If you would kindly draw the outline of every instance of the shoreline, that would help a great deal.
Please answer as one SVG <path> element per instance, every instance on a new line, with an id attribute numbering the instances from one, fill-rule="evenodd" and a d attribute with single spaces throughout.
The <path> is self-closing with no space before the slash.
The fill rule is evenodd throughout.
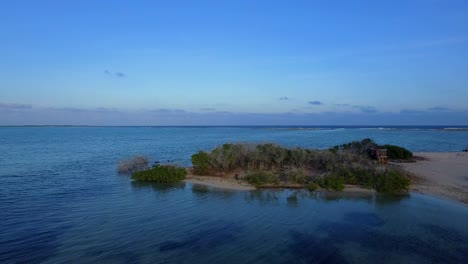
<path id="1" fill-rule="evenodd" d="M 305 189 L 304 187 L 292 186 L 277 186 L 257 188 L 247 183 L 238 180 L 213 176 L 188 175 L 184 181 L 184 182 L 209 187 L 226 190 L 227 191 L 250 191 L 261 190 L 284 189 Z M 345 185 L 344 190 L 340 191 L 327 190 L 322 188 L 315 191 L 325 194 L 333 196 L 346 195 L 350 195 L 358 197 L 373 195 L 377 193 L 374 189 L 369 189 L 356 185 Z"/>
<path id="2" fill-rule="evenodd" d="M 412 174 L 412 182 L 410 186 L 410 191 L 454 200 L 462 203 L 468 206 L 468 153 L 464 152 L 418 152 L 413 155 L 423 158 L 412 163 L 392 163 Z"/>
<path id="3" fill-rule="evenodd" d="M 462 152 L 419 152 L 414 154 L 416 158 L 416 162 L 406 163 L 389 163 L 403 169 L 411 174 L 411 183 L 409 191 L 448 199 L 460 202 L 466 205 L 468 204 L 468 153 Z M 185 182 L 236 191 L 248 191 L 257 190 L 257 188 L 245 182 L 233 178 L 216 176 L 201 176 L 189 174 L 186 178 Z M 376 190 L 371 190 L 355 185 L 345 185 L 344 193 L 352 193 L 369 194 L 376 193 Z M 293 186 L 278 186 L 277 188 L 298 188 Z M 318 190 L 329 193 L 334 191 Z M 263 190 L 269 188 L 259 188 Z"/>
<path id="4" fill-rule="evenodd" d="M 193 184 L 198 184 L 206 186 L 237 191 L 247 191 L 256 190 L 255 187 L 247 183 L 237 180 L 231 178 L 227 178 L 212 176 L 203 176 L 188 174 L 183 182 L 189 182 Z"/>
<path id="5" fill-rule="evenodd" d="M 217 176 L 206 176 L 192 175 L 188 175 L 184 181 L 184 182 L 188 183 L 204 185 L 204 186 L 217 188 L 235 191 L 250 191 L 255 190 L 278 189 L 304 189 L 304 186 L 297 186 L 293 185 L 289 186 L 275 186 L 256 188 L 256 187 L 242 181 L 229 178 L 225 178 Z M 369 194 L 373 194 L 377 192 L 373 189 L 369 189 L 356 185 L 345 185 L 345 189 L 341 192 L 337 191 L 331 191 L 324 189 L 318 189 L 317 191 L 325 192 L 330 193 L 346 193 Z"/>

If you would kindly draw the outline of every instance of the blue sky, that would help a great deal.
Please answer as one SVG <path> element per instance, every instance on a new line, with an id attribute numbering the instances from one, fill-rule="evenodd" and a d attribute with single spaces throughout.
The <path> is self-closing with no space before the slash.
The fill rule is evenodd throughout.
<path id="1" fill-rule="evenodd" d="M 58 1 L 19 1 L 0 2 L 0 125 L 48 124 L 97 125 L 405 125 L 468 125 L 468 1 L 457 0 L 353 1 Z"/>

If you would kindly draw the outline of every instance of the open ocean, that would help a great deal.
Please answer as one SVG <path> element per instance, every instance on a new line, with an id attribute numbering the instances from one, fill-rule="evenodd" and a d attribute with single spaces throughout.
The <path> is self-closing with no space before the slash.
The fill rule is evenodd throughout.
<path id="1" fill-rule="evenodd" d="M 468 127 L 0 127 L 0 263 L 246 263 L 466 263 L 468 259 L 468 207 L 460 203 L 414 193 L 402 196 L 382 195 L 361 196 L 335 195 L 294 190 L 230 191 L 189 184 L 162 185 L 137 183 L 115 172 L 118 160 L 137 154 L 143 154 L 155 161 L 169 161 L 190 167 L 190 156 L 199 150 L 208 150 L 226 142 L 273 142 L 281 145 L 323 149 L 331 146 L 369 137 L 380 143 L 398 144 L 413 151 L 459 151 L 468 145 Z"/>

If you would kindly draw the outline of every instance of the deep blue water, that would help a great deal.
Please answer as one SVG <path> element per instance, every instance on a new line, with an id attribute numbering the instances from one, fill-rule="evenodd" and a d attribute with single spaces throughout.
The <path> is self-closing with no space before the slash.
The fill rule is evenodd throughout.
<path id="1" fill-rule="evenodd" d="M 190 165 L 190 155 L 201 149 L 207 150 L 226 142 L 275 142 L 283 145 L 321 148 L 369 137 L 379 142 L 402 145 L 413 151 L 458 151 L 468 145 L 468 131 L 450 131 L 439 128 L 348 128 L 306 129 L 230 127 L 192 128 L 114 127 L 6 127 L 0 130 L 0 263 L 218 263 L 403 263 L 464 263 L 468 258 L 468 206 L 456 202 L 412 193 L 406 196 L 385 196 L 381 195 L 353 197 L 301 191 L 281 190 L 243 192 L 229 191 L 188 184 L 171 185 L 137 184 L 127 177 L 117 175 L 115 171 L 118 160 L 136 154 L 144 154 L 155 160 L 174 160 L 183 165 Z"/>

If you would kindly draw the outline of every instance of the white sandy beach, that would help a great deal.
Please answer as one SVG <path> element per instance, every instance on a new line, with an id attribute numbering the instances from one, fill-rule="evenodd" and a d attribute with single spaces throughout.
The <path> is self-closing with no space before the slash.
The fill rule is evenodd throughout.
<path id="1" fill-rule="evenodd" d="M 411 173 L 415 176 L 411 188 L 412 191 L 439 196 L 459 201 L 464 203 L 468 203 L 468 153 L 464 152 L 424 152 L 420 153 L 414 153 L 415 156 L 424 158 L 424 160 L 419 160 L 413 163 L 402 163 L 397 165 L 400 166 Z"/>

